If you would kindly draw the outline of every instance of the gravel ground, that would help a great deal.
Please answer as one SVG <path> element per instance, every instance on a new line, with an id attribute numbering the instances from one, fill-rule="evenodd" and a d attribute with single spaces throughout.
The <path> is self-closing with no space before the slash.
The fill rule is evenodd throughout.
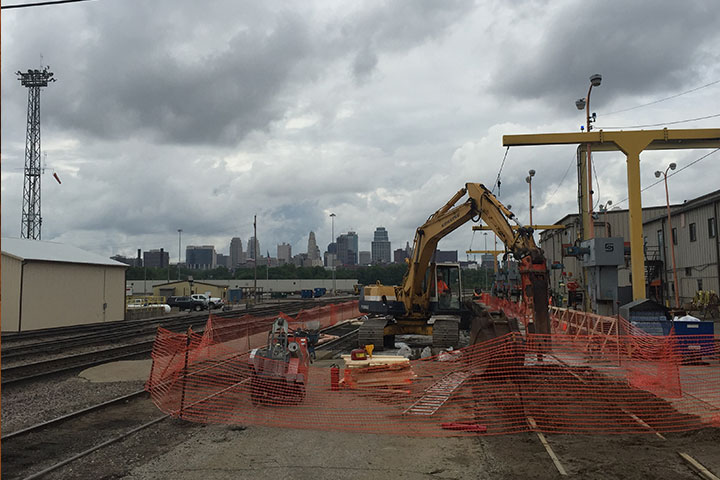
<path id="1" fill-rule="evenodd" d="M 2 388 L 2 400 L 1 418 L 3 434 L 9 433 L 89 406 L 140 390 L 144 387 L 144 381 L 133 381 L 94 383 L 79 377 L 74 376 L 69 378 L 61 379 L 54 378 L 50 381 L 40 381 Z"/>
<path id="2" fill-rule="evenodd" d="M 534 433 L 470 438 L 427 438 L 258 427 L 231 427 L 220 425 L 200 425 L 169 418 L 155 427 L 141 432 L 122 442 L 92 454 L 50 475 L 50 479 L 75 479 L 96 478 L 134 480 L 206 480 L 237 479 L 274 480 L 281 478 L 304 480 L 367 479 L 509 479 L 528 478 L 547 480 L 561 478 L 553 463 Z M 598 480 L 624 479 L 692 480 L 698 478 L 679 457 L 678 450 L 689 453 L 715 473 L 720 473 L 720 429 L 707 429 L 669 437 L 665 442 L 651 435 L 548 435 L 547 439 L 554 449 L 570 478 Z"/>

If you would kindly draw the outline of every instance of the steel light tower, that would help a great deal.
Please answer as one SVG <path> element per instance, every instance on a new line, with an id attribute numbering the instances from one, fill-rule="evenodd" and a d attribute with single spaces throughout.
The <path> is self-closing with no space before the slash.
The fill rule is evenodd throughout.
<path id="1" fill-rule="evenodd" d="M 55 81 L 54 75 L 46 66 L 43 70 L 29 69 L 25 72 L 16 72 L 22 85 L 28 88 L 27 130 L 26 139 L 22 214 L 21 227 L 21 238 L 36 240 L 41 240 L 41 170 L 40 89 Z"/>

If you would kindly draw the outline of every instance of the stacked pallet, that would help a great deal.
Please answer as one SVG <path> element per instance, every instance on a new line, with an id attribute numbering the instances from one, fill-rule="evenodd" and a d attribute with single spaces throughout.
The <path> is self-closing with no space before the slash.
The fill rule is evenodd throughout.
<path id="1" fill-rule="evenodd" d="M 352 360 L 350 355 L 342 355 L 346 367 L 342 382 L 345 387 L 356 389 L 369 388 L 401 388 L 409 385 L 416 376 L 410 366 L 409 359 L 400 356 L 378 355 L 362 360 Z"/>

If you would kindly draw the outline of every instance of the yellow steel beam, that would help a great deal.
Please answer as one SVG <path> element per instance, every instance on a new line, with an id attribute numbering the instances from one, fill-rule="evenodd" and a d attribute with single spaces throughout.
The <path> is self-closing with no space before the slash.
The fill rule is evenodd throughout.
<path id="1" fill-rule="evenodd" d="M 569 144 L 591 144 L 593 151 L 607 151 L 620 150 L 624 152 L 626 148 L 632 145 L 636 146 L 645 143 L 643 150 L 684 149 L 711 148 L 720 148 L 720 129 L 664 129 L 656 130 L 620 131 L 606 132 L 602 130 L 586 132 L 537 134 L 503 135 L 503 146 L 523 146 Z"/>
<path id="2" fill-rule="evenodd" d="M 620 131 L 606 132 L 602 130 L 587 132 L 514 135 L 503 135 L 503 146 L 517 146 L 575 144 L 582 145 L 581 151 L 589 146 L 594 151 L 622 151 L 627 157 L 627 170 L 631 256 L 631 266 L 633 293 L 633 300 L 645 298 L 645 281 L 642 222 L 642 211 L 639 156 L 645 150 L 720 148 L 720 129 L 683 129 L 671 130 L 666 128 L 661 130 Z M 593 224 L 583 216 L 585 229 L 594 228 Z M 583 191 L 583 198 L 587 198 L 587 192 Z M 587 238 L 589 230 L 583 235 Z"/>
<path id="3" fill-rule="evenodd" d="M 554 225 L 530 225 L 535 230 L 545 230 L 564 229 L 567 227 L 563 225 L 552 224 Z M 482 225 L 480 226 L 473 226 L 472 229 L 474 231 L 490 231 L 494 229 L 486 225 Z M 514 231 L 521 227 L 516 225 L 512 225 L 511 227 Z"/>

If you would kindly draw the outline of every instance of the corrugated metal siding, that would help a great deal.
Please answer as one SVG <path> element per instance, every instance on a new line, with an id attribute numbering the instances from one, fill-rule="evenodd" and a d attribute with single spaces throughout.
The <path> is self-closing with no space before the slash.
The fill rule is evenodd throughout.
<path id="1" fill-rule="evenodd" d="M 88 265 L 47 262 L 30 262 L 25 265 L 23 296 L 22 303 L 22 330 L 28 330 L 124 319 L 124 268 L 111 268 L 101 265 Z M 104 302 L 108 305 L 107 310 L 102 309 Z"/>
<path id="2" fill-rule="evenodd" d="M 0 267 L 2 274 L 1 292 L 0 293 L 2 301 L 0 315 L 1 316 L 0 327 L 2 331 L 18 331 L 19 316 L 20 282 L 22 266 L 22 262 L 15 258 L 3 254 L 1 258 Z"/>
<path id="3" fill-rule="evenodd" d="M 694 209 L 689 209 L 680 214 L 672 214 L 672 223 L 677 232 L 678 243 L 675 248 L 678 281 L 680 285 L 679 292 L 681 303 L 686 303 L 691 301 L 698 289 L 698 279 L 702 280 L 702 289 L 719 291 L 720 285 L 718 278 L 718 259 L 716 243 L 719 237 L 709 238 L 708 219 L 715 217 L 714 204 L 707 204 Z M 644 233 L 649 247 L 658 247 L 657 231 L 662 229 L 665 241 L 663 257 L 665 268 L 665 280 L 668 285 L 667 293 L 669 298 L 673 296 L 672 283 L 673 285 L 672 259 L 670 249 L 671 235 L 665 215 L 644 225 Z M 690 223 L 696 223 L 697 241 L 690 242 Z M 686 275 L 686 267 L 691 269 L 691 275 Z"/>

